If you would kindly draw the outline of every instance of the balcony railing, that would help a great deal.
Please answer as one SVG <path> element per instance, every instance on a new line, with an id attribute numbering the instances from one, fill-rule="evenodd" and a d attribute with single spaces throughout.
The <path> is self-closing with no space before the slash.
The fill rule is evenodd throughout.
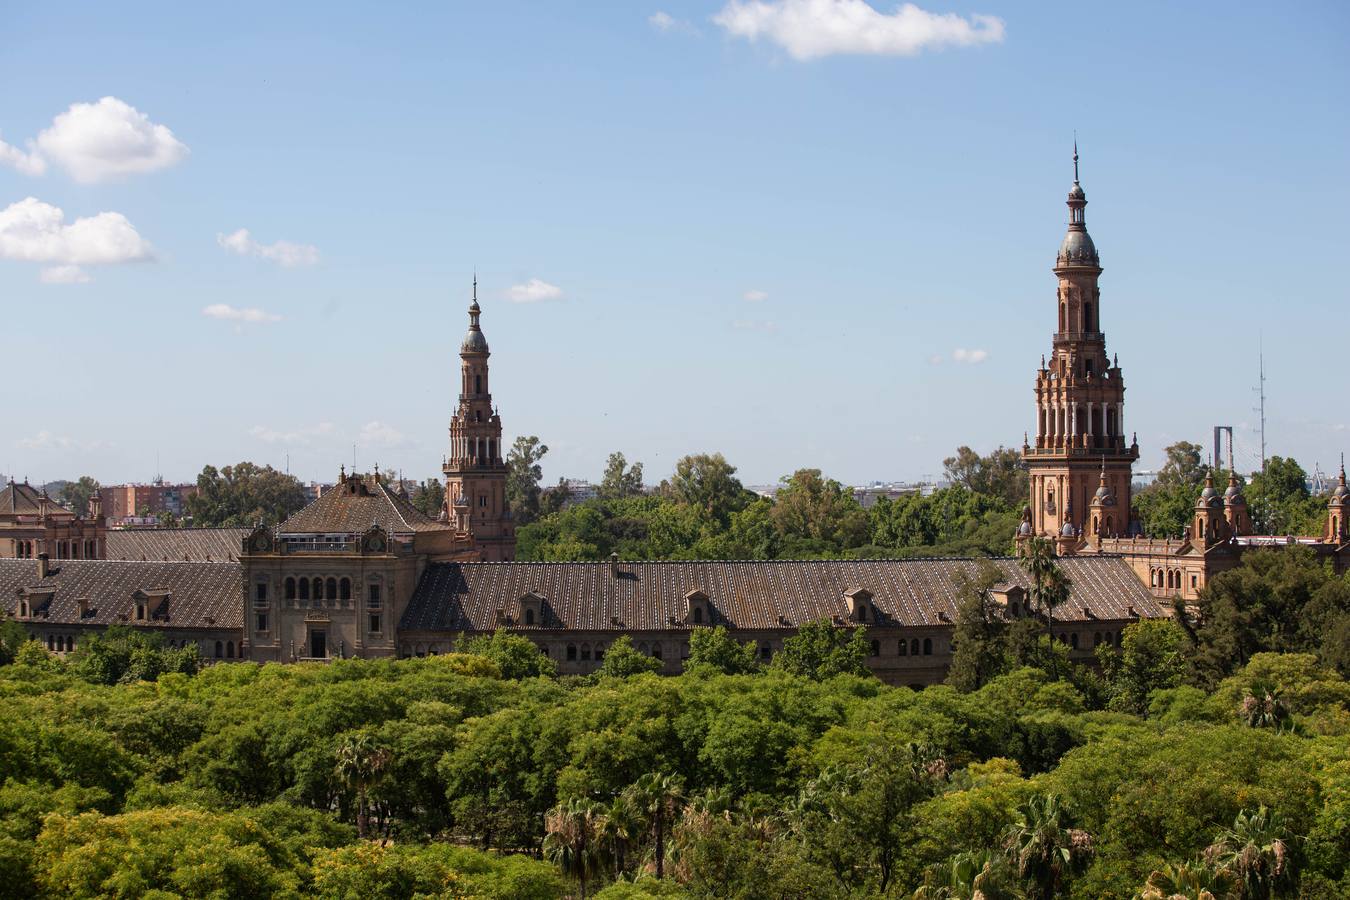
<path id="1" fill-rule="evenodd" d="M 279 545 L 283 553 L 290 554 L 306 554 L 310 553 L 321 554 L 334 553 L 332 554 L 351 553 L 356 552 L 357 546 L 356 541 L 283 541 Z"/>

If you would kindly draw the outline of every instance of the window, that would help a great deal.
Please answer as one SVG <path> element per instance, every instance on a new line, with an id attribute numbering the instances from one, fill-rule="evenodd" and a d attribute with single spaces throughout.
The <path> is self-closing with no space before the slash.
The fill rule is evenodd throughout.
<path id="1" fill-rule="evenodd" d="M 67 652 L 72 652 L 75 648 L 75 644 L 73 636 L 68 635 L 65 639 L 65 648 Z"/>
<path id="2" fill-rule="evenodd" d="M 1093 644 L 1094 648 L 1102 643 L 1102 634 L 1099 632 L 1094 632 L 1093 639 Z"/>
<path id="3" fill-rule="evenodd" d="M 663 660 L 663 653 L 661 647 L 658 645 L 653 645 L 652 650 L 652 655 L 655 659 L 659 660 Z"/>
<path id="4" fill-rule="evenodd" d="M 546 645 L 537 645 L 537 648 L 542 655 L 546 657 L 550 657 L 551 655 L 549 649 Z"/>
<path id="5" fill-rule="evenodd" d="M 314 577 L 312 581 L 312 598 L 317 601 L 323 599 L 323 579 L 319 577 Z"/>
<path id="6" fill-rule="evenodd" d="M 696 624 L 703 624 L 703 612 L 701 608 L 697 607 L 693 611 L 693 622 Z"/>
<path id="7" fill-rule="evenodd" d="M 576 661 L 578 656 L 577 651 L 577 647 L 573 643 L 566 646 L 566 659 L 569 661 Z"/>
<path id="8" fill-rule="evenodd" d="M 1077 633 L 1070 633 L 1070 645 L 1072 649 L 1077 650 L 1079 646 L 1079 637 Z"/>
<path id="9" fill-rule="evenodd" d="M 373 633 L 380 633 L 382 630 L 382 616 L 376 612 L 369 615 L 369 630 Z"/>
<path id="10" fill-rule="evenodd" d="M 261 632 L 267 632 L 267 613 L 258 613 L 256 616 L 256 631 Z"/>
<path id="11" fill-rule="evenodd" d="M 920 655 L 920 643 L 918 639 L 913 639 L 910 643 L 910 651 L 911 655 Z"/>
<path id="12" fill-rule="evenodd" d="M 264 583 L 258 583 L 256 586 L 255 599 L 259 602 L 267 602 L 267 585 Z"/>
<path id="13" fill-rule="evenodd" d="M 223 645 L 221 641 L 216 641 L 214 648 L 214 656 L 217 658 L 221 658 L 223 654 Z"/>
<path id="14" fill-rule="evenodd" d="M 232 641 L 228 641 L 226 645 L 226 654 L 227 658 L 234 658 L 234 645 Z"/>
<path id="15" fill-rule="evenodd" d="M 903 656 L 908 655 L 908 644 L 904 639 L 898 640 L 898 655 Z"/>
<path id="16" fill-rule="evenodd" d="M 295 600 L 297 595 L 296 582 L 293 577 L 286 577 L 284 584 L 284 595 L 286 600 Z"/>
<path id="17" fill-rule="evenodd" d="M 479 495 L 479 504 L 478 504 L 480 508 L 486 508 L 487 504 L 487 494 Z"/>
<path id="18" fill-rule="evenodd" d="M 326 599 L 331 600 L 336 600 L 338 597 L 338 587 L 336 578 L 332 577 L 329 577 L 326 582 Z"/>
<path id="19" fill-rule="evenodd" d="M 381 604 L 381 585 L 377 584 L 370 584 L 368 590 L 368 606 L 372 608 L 378 608 Z"/>
<path id="20" fill-rule="evenodd" d="M 342 577 L 339 582 L 339 599 L 344 600 L 350 600 L 352 596 L 351 589 L 351 579 L 347 577 Z"/>
<path id="21" fill-rule="evenodd" d="M 300 579 L 298 583 L 299 591 L 299 599 L 304 600 L 310 599 L 310 582 L 306 579 Z"/>
<path id="22" fill-rule="evenodd" d="M 932 655 L 932 638 L 923 638 L 923 655 Z"/>
<path id="23" fill-rule="evenodd" d="M 581 647 L 581 661 L 591 661 L 591 649 L 589 644 L 583 644 Z"/>
<path id="24" fill-rule="evenodd" d="M 535 625 L 535 614 L 533 609 L 526 609 L 524 616 L 524 621 L 526 625 Z"/>
<path id="25" fill-rule="evenodd" d="M 474 376 L 474 389 L 476 394 L 482 394 L 482 382 L 480 373 Z"/>
<path id="26" fill-rule="evenodd" d="M 871 640 L 871 656 L 875 657 L 879 657 L 881 653 L 880 648 L 880 642 L 877 640 Z"/>
<path id="27" fill-rule="evenodd" d="M 138 620 L 144 620 L 146 617 L 146 608 L 145 604 L 139 603 L 136 605 L 135 618 Z"/>

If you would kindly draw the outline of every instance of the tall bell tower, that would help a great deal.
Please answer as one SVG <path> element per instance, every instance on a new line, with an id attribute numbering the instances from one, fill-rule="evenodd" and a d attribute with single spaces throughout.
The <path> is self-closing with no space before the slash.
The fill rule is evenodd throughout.
<path id="1" fill-rule="evenodd" d="M 1132 463 L 1138 458 L 1137 441 L 1126 442 L 1124 423 L 1124 383 L 1118 363 L 1107 355 L 1100 319 L 1100 259 L 1085 224 L 1086 195 L 1079 182 L 1077 142 L 1074 146 L 1074 181 L 1068 195 L 1069 223 L 1053 270 L 1058 280 L 1057 325 L 1048 362 L 1044 356 L 1035 380 L 1036 414 L 1035 440 L 1024 442 L 1023 457 L 1029 469 L 1031 529 L 1034 534 L 1062 538 L 1114 537 L 1125 534 L 1130 525 Z M 1104 488 L 1115 500 L 1115 513 L 1090 518 L 1098 488 Z"/>
<path id="2" fill-rule="evenodd" d="M 502 428 L 500 418 L 492 403 L 489 382 L 489 346 L 480 326 L 481 309 L 476 301 L 476 276 L 469 313 L 470 325 L 461 345 L 461 387 L 457 407 L 450 424 L 450 451 L 442 466 L 446 481 L 444 518 L 460 530 L 469 532 L 485 561 L 514 560 L 516 544 L 515 531 L 506 496 L 507 468 L 503 460 L 501 442 Z"/>

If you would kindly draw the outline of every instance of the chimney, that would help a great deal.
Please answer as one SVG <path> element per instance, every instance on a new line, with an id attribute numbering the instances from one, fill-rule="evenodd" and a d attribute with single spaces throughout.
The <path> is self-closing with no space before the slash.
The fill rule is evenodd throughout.
<path id="1" fill-rule="evenodd" d="M 619 554 L 613 551 L 610 555 L 610 567 L 612 576 L 615 578 L 619 578 Z"/>
<path id="2" fill-rule="evenodd" d="M 50 572 L 49 556 L 47 552 L 42 552 L 37 555 L 38 567 L 38 575 L 39 579 L 43 579 L 47 578 Z"/>

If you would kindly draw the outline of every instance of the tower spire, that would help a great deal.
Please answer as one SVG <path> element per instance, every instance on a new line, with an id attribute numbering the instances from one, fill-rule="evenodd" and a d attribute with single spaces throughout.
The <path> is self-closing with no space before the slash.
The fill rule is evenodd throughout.
<path id="1" fill-rule="evenodd" d="M 1076 137 L 1076 131 L 1074 132 L 1073 151 L 1074 175 L 1074 183 L 1079 184 L 1079 166 L 1078 168 L 1079 158 Z"/>

